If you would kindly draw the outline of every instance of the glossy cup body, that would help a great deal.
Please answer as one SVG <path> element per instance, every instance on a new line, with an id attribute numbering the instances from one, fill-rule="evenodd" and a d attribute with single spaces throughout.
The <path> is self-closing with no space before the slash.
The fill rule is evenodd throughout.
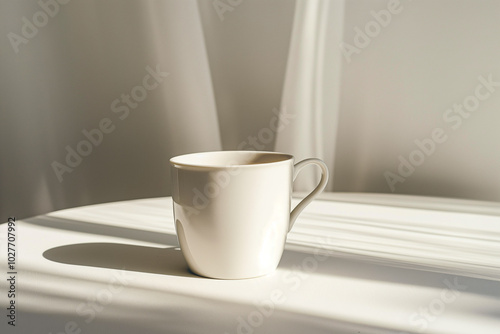
<path id="1" fill-rule="evenodd" d="M 175 225 L 181 249 L 190 269 L 197 274 L 208 277 L 226 279 L 237 279 L 261 276 L 273 272 L 276 268 L 282 255 L 290 222 L 290 211 L 293 175 L 293 155 L 269 152 L 224 151 L 200 153 L 176 157 L 171 160 Z"/>

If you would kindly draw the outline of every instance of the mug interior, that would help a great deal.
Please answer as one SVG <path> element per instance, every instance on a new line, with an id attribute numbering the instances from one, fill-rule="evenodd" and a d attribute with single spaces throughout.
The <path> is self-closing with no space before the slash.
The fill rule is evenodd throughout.
<path id="1" fill-rule="evenodd" d="M 201 167 L 222 168 L 226 167 L 259 165 L 264 164 L 277 163 L 293 159 L 293 155 L 275 152 L 253 151 L 218 151 L 214 152 L 207 152 L 188 154 L 175 157 L 169 160 L 174 166 Z"/>

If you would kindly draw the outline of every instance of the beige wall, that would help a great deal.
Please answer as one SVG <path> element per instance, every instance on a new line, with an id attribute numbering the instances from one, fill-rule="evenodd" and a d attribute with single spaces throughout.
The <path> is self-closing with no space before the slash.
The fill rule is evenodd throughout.
<path id="1" fill-rule="evenodd" d="M 235 149 L 250 136 L 255 136 L 263 128 L 269 126 L 273 108 L 280 108 L 281 97 L 294 11 L 295 1 L 285 0 L 258 0 L 234 2 L 239 4 L 231 11 L 219 11 L 220 16 L 214 8 L 213 1 L 199 0 L 200 7 L 214 87 L 214 91 L 217 105 L 222 140 L 224 149 Z M 260 144 L 264 150 L 272 150 L 274 142 Z"/>
<path id="2" fill-rule="evenodd" d="M 500 82 L 500 43 L 498 43 L 500 2 L 492 1 L 402 0 L 398 14 L 392 16 L 392 21 L 371 39 L 369 45 L 352 54 L 350 64 L 344 56 L 342 76 L 340 115 L 335 171 L 335 191 L 392 192 L 384 176 L 385 171 L 397 173 L 400 156 L 408 160 L 417 147 L 414 141 L 428 139 L 435 128 L 442 129 L 446 140 L 436 145 L 435 152 L 425 158 L 423 164 L 416 167 L 413 173 L 394 185 L 395 193 L 467 198 L 500 201 L 500 86 L 492 93 L 481 87 L 480 94 L 489 94 L 467 118 L 447 111 L 455 104 L 473 103 L 479 76 L 486 78 L 491 75 L 495 82 Z M 386 10 L 388 1 L 346 1 L 344 42 L 354 45 L 355 28 L 365 29 L 366 24 L 374 20 L 370 11 Z M 418 162 L 417 152 L 412 158 Z"/>

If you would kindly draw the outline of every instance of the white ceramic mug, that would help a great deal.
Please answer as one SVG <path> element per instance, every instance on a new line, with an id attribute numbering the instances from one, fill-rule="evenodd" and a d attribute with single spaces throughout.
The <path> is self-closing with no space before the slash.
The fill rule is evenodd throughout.
<path id="1" fill-rule="evenodd" d="M 328 178 L 328 170 L 324 162 L 318 159 L 307 159 L 294 164 L 293 155 L 273 152 L 235 151 L 219 151 L 189 154 L 175 157 L 170 160 L 172 177 L 175 225 L 180 246 L 188 265 L 193 272 L 202 276 L 224 279 L 237 279 L 257 277 L 274 272 L 282 256 L 287 235 L 301 211 L 325 188 Z M 322 177 L 316 188 L 295 207 L 291 213 L 291 198 L 293 182 L 301 169 L 310 163 L 321 167 Z"/>

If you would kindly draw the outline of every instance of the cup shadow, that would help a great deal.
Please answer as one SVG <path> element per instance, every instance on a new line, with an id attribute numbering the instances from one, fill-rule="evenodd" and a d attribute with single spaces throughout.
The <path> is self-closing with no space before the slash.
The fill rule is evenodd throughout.
<path id="1" fill-rule="evenodd" d="M 190 271 L 180 249 L 176 247 L 160 248 L 134 245 L 113 243 L 82 243 L 60 246 L 46 250 L 43 254 L 44 258 L 56 262 L 66 264 L 104 268 L 126 270 L 146 273 L 197 278 L 203 278 Z"/>

